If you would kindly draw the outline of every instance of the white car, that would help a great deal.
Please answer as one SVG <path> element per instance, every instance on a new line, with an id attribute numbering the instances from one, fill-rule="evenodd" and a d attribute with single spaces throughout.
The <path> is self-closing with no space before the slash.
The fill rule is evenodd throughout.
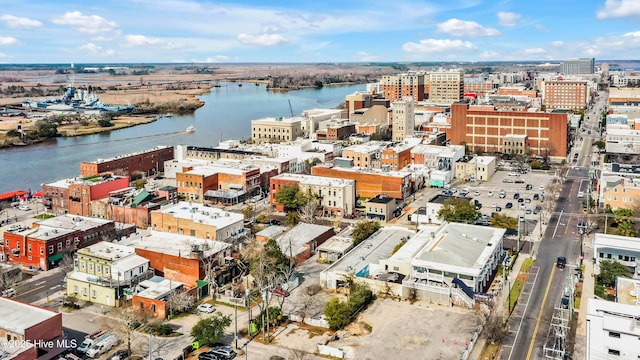
<path id="1" fill-rule="evenodd" d="M 493 196 L 493 192 L 492 191 L 488 191 L 487 195 L 488 197 L 492 197 Z"/>
<path id="2" fill-rule="evenodd" d="M 509 174 L 508 172 L 508 176 L 518 176 L 518 173 L 514 172 L 510 172 Z"/>
<path id="3" fill-rule="evenodd" d="M 18 207 L 18 209 L 24 211 L 28 211 L 32 209 L 28 206 L 26 205 L 22 205 Z"/>
<path id="4" fill-rule="evenodd" d="M 481 195 L 480 191 L 475 191 L 474 194 L 476 196 L 480 196 Z"/>
<path id="5" fill-rule="evenodd" d="M 7 228 L 7 231 L 13 232 L 16 231 L 21 231 L 25 228 L 20 224 L 13 224 Z"/>
<path id="6" fill-rule="evenodd" d="M 203 313 L 211 313 L 215 312 L 215 308 L 211 304 L 205 303 L 206 304 L 201 304 L 197 306 L 197 311 Z"/>

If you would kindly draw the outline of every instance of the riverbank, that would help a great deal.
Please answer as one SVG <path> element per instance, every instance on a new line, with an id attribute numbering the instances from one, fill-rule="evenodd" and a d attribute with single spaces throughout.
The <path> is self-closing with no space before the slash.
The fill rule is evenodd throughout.
<path id="1" fill-rule="evenodd" d="M 58 131 L 61 136 L 66 137 L 70 137 L 88 135 L 107 132 L 120 129 L 127 128 L 139 125 L 151 123 L 157 121 L 158 117 L 154 115 L 147 115 L 145 116 L 124 116 L 116 118 L 111 121 L 114 125 L 109 127 L 100 127 L 97 123 L 93 122 L 85 126 L 74 124 L 58 126 Z"/>

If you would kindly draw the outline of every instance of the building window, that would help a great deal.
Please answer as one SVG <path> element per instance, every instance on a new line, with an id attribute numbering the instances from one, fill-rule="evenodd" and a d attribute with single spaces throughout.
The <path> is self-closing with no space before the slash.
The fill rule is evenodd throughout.
<path id="1" fill-rule="evenodd" d="M 28 244 L 27 248 L 28 246 L 28 251 L 29 253 L 32 252 L 32 246 L 33 245 L 29 244 Z"/>
<path id="2" fill-rule="evenodd" d="M 620 338 L 621 334 L 617 332 L 609 332 L 609 337 L 618 338 Z"/>
<path id="3" fill-rule="evenodd" d="M 88 270 L 89 272 L 93 272 L 94 270 L 94 268 L 93 263 L 89 263 L 88 266 Z"/>
<path id="4" fill-rule="evenodd" d="M 102 266 L 100 265 L 96 265 L 96 272 L 98 273 L 102 273 Z"/>
<path id="5" fill-rule="evenodd" d="M 78 285 L 74 285 L 73 288 L 74 293 L 75 293 L 77 294 L 79 290 L 78 287 Z"/>
<path id="6" fill-rule="evenodd" d="M 96 293 L 97 295 L 96 290 L 92 290 L 91 294 L 92 292 L 92 298 L 96 298 Z"/>
<path id="7" fill-rule="evenodd" d="M 611 355 L 620 356 L 620 351 L 618 350 L 612 349 L 608 349 L 608 354 Z"/>
<path id="8" fill-rule="evenodd" d="M 156 305 L 154 304 L 152 304 L 151 309 L 152 307 L 152 312 L 155 313 L 156 311 Z"/>
<path id="9" fill-rule="evenodd" d="M 57 248 L 58 250 L 62 250 L 62 242 L 58 242 L 60 243 L 57 243 Z"/>
<path id="10" fill-rule="evenodd" d="M 54 250 L 54 246 L 53 245 L 49 245 L 48 248 L 48 252 L 49 254 L 53 254 Z"/>

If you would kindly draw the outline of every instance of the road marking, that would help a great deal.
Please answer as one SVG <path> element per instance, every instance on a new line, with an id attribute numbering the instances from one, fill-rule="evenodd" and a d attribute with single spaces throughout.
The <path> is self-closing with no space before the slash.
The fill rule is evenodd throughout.
<path id="1" fill-rule="evenodd" d="M 510 344 L 511 350 L 507 359 L 511 359 L 513 352 L 515 348 L 515 344 L 520 333 L 521 328 L 524 320 L 524 314 L 526 314 L 528 306 L 530 300 L 530 296 L 528 296 L 526 301 L 524 305 L 525 308 L 519 322 L 515 337 L 513 340 L 513 345 Z M 539 271 L 539 268 L 536 266 L 532 266 L 528 275 L 528 279 L 533 277 L 533 283 L 531 286 L 531 290 L 535 289 L 535 285 Z"/>
<path id="2" fill-rule="evenodd" d="M 552 237 L 555 237 L 556 235 L 557 230 L 559 225 L 560 225 L 561 218 L 563 214 L 564 210 L 562 210 L 559 215 L 557 220 L 556 224 Z"/>
<path id="3" fill-rule="evenodd" d="M 542 318 L 544 305 L 545 305 L 550 289 L 555 271 L 556 267 L 553 266 L 551 274 L 545 292 L 536 323 L 533 334 L 527 354 L 526 360 L 529 360 L 531 357 L 535 343 L 536 338 L 538 329 Z"/>
<path id="4" fill-rule="evenodd" d="M 42 285 L 46 283 L 46 281 L 40 281 L 42 282 L 38 282 L 34 285 L 36 286 L 38 286 Z"/>
<path id="5" fill-rule="evenodd" d="M 61 286 L 62 285 L 55 285 L 55 286 L 48 288 L 51 290 L 53 290 Z"/>
<path id="6" fill-rule="evenodd" d="M 18 295 L 21 296 L 22 296 L 30 293 L 44 288 L 44 286 L 40 286 L 35 288 L 34 288 L 30 290 L 24 292 Z"/>

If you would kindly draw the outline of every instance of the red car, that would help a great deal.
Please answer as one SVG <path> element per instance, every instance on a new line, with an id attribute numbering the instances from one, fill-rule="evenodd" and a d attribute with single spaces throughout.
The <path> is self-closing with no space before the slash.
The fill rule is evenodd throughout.
<path id="1" fill-rule="evenodd" d="M 289 296 L 289 292 L 283 289 L 279 286 L 278 286 L 271 290 L 272 293 L 276 295 L 285 297 Z"/>

